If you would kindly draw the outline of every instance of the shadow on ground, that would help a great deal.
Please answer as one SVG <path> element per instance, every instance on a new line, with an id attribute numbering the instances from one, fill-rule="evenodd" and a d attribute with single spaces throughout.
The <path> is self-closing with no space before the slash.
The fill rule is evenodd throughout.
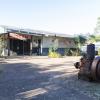
<path id="1" fill-rule="evenodd" d="M 67 73 L 63 71 L 49 71 L 48 67 L 59 67 L 63 65 L 65 65 L 65 63 L 60 65 L 58 64 L 51 65 L 46 68 L 43 68 L 41 65 L 29 63 L 15 63 L 11 64 L 9 63 L 5 64 L 7 63 L 1 65 L 6 67 L 5 68 L 4 72 L 0 75 L 0 100 L 93 100 L 93 98 L 84 93 L 83 93 L 78 90 L 80 87 L 80 86 L 76 84 L 78 84 L 82 82 L 85 83 L 82 81 L 78 81 L 77 78 L 76 74 L 73 73 L 76 71 L 70 71 Z M 73 82 L 77 82 L 74 84 L 73 86 Z M 77 86 L 79 88 L 76 88 Z M 75 85 L 76 87 L 74 87 Z"/>

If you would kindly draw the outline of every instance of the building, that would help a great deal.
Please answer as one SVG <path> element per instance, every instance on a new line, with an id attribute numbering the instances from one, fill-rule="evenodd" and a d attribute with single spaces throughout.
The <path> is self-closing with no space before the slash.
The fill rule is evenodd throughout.
<path id="1" fill-rule="evenodd" d="M 62 55 L 64 55 L 66 47 L 67 48 L 74 48 L 75 46 L 75 44 L 73 40 L 73 37 L 69 35 L 65 34 L 50 33 L 45 31 L 41 31 L 28 29 L 24 29 L 12 27 L 6 26 L 0 26 L 0 56 L 5 56 L 22 55 L 48 55 L 49 49 L 50 47 L 55 46 L 58 48 L 57 51 L 58 52 Z"/>

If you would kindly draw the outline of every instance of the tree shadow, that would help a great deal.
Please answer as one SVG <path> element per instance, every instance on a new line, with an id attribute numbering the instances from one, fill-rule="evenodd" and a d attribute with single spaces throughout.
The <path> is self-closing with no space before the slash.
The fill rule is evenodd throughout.
<path id="1" fill-rule="evenodd" d="M 20 94 L 19 93 L 27 91 L 36 89 L 40 88 L 44 88 L 45 84 L 42 83 L 50 84 L 49 80 L 51 77 L 51 73 L 40 73 L 40 71 L 44 71 L 48 69 L 40 68 L 40 66 L 39 65 L 28 63 L 12 63 L 14 64 L 6 63 L 8 64 L 3 64 L 1 65 L 6 67 L 5 68 L 3 72 L 0 76 L 0 96 L 8 98 L 8 100 L 13 100 L 17 97 L 15 96 L 20 97 L 16 94 Z M 54 71 L 54 74 L 63 74 L 59 72 L 57 72 L 55 73 Z M 24 98 L 23 96 L 22 98 Z"/>
<path id="2" fill-rule="evenodd" d="M 78 81 L 77 78 L 75 71 L 75 70 L 66 73 L 66 72 L 58 70 L 50 71 L 49 67 L 51 67 L 55 66 L 55 68 L 58 67 L 58 68 L 64 64 L 58 65 L 60 64 L 56 64 L 49 66 L 46 68 L 41 67 L 41 65 L 32 63 L 6 63 L 8 64 L 3 64 L 4 67 L 5 65 L 5 69 L 3 73 L 1 74 L 0 79 L 0 97 L 1 99 L 4 98 L 4 100 L 73 100 L 73 98 L 75 98 L 78 100 L 85 100 L 83 99 L 89 100 L 89 97 L 87 97 L 76 90 L 70 87 L 72 82 Z M 47 71 L 49 72 L 44 72 Z M 79 94 L 77 95 L 75 94 Z M 76 97 L 74 96 L 76 95 Z M 65 67 L 65 64 L 64 65 Z"/>

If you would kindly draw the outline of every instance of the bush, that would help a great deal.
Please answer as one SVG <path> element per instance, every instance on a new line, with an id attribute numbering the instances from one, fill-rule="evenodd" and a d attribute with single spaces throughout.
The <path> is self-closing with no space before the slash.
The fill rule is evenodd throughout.
<path id="1" fill-rule="evenodd" d="M 68 56 L 79 56 L 81 54 L 81 50 L 80 52 L 79 48 L 68 48 L 70 49 L 65 49 L 65 55 Z"/>
<path id="2" fill-rule="evenodd" d="M 59 53 L 55 52 L 51 52 L 53 51 L 49 52 L 48 56 L 51 58 L 60 58 L 61 56 Z"/>

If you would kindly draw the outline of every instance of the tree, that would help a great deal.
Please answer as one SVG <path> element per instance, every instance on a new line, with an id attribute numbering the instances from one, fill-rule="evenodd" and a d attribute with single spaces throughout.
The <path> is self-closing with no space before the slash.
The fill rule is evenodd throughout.
<path id="1" fill-rule="evenodd" d="M 74 40 L 77 47 L 79 48 L 83 45 L 84 45 L 87 39 L 85 39 L 87 38 L 81 35 L 79 35 L 75 37 Z"/>
<path id="2" fill-rule="evenodd" d="M 87 41 L 90 43 L 94 43 L 100 41 L 100 33 L 99 35 L 100 31 L 100 17 L 98 17 L 97 20 L 96 26 L 94 30 L 94 34 L 90 35 L 89 36 Z"/>
<path id="3" fill-rule="evenodd" d="M 95 35 L 90 35 L 88 39 L 88 42 L 91 43 L 95 43 L 96 42 L 96 38 Z"/>
<path id="4" fill-rule="evenodd" d="M 74 38 L 74 39 L 76 46 L 76 52 L 75 50 L 76 54 L 76 55 L 80 55 L 81 53 L 81 46 L 85 44 L 87 40 L 87 38 L 86 37 L 82 35 L 79 35 Z"/>
<path id="5" fill-rule="evenodd" d="M 100 41 L 100 35 L 90 35 L 88 39 L 89 44 L 90 43 L 94 43 Z"/>
<path id="6" fill-rule="evenodd" d="M 97 18 L 97 23 L 95 29 L 94 30 L 95 35 L 96 34 L 100 33 L 100 17 Z"/>

